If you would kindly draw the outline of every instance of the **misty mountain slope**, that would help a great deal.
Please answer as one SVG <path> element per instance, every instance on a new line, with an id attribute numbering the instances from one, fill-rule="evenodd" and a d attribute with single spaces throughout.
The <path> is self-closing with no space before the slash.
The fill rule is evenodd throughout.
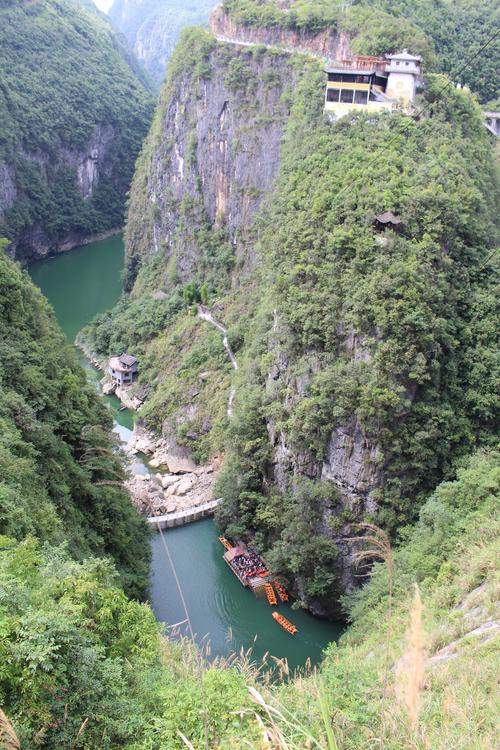
<path id="1" fill-rule="evenodd" d="M 167 63 L 173 51 L 181 31 L 185 27 L 205 24 L 215 4 L 215 0 L 183 0 L 179 2 L 172 0 L 115 0 L 109 11 L 109 15 L 115 26 L 123 32 L 138 58 L 142 61 L 158 88 L 163 80 Z"/>

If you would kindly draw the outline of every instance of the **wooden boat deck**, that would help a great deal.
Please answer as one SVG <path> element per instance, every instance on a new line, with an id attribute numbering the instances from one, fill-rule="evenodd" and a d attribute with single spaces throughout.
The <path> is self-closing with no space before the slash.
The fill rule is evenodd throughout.
<path id="1" fill-rule="evenodd" d="M 265 591 L 268 602 L 271 606 L 277 605 L 277 599 L 272 585 L 269 581 L 265 585 Z"/>

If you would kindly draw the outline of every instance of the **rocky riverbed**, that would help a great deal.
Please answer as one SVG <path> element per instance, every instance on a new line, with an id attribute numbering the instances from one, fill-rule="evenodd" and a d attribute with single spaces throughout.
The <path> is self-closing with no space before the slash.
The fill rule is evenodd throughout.
<path id="1" fill-rule="evenodd" d="M 213 486 L 220 461 L 216 460 L 207 465 L 197 466 L 189 455 L 188 451 L 173 440 L 168 441 L 163 437 L 158 437 L 140 426 L 136 426 L 127 446 L 126 450 L 131 456 L 140 453 L 147 455 L 147 465 L 153 469 L 159 469 L 158 473 L 148 475 L 132 474 L 126 484 L 135 505 L 141 513 L 149 517 L 163 515 L 189 509 L 206 503 L 213 499 Z"/>
<path id="2" fill-rule="evenodd" d="M 140 513 L 149 517 L 164 515 L 197 507 L 213 499 L 212 489 L 214 474 L 214 468 L 210 466 L 199 467 L 194 473 L 179 475 L 166 474 L 146 475 L 133 475 L 126 483 L 134 504 Z"/>
<path id="3" fill-rule="evenodd" d="M 215 458 L 207 465 L 197 466 L 186 447 L 178 444 L 172 426 L 165 421 L 161 436 L 146 430 L 138 419 L 125 450 L 130 457 L 142 453 L 146 458 L 146 465 L 150 469 L 159 471 L 155 474 L 137 474 L 132 472 L 125 483 L 134 504 L 140 513 L 149 517 L 164 515 L 190 509 L 206 503 L 214 499 L 213 488 L 217 470 L 221 462 L 221 458 Z M 138 392 L 136 388 L 118 387 L 106 373 L 106 360 L 101 360 L 90 351 L 80 335 L 75 344 L 80 347 L 93 365 L 104 373 L 100 385 L 104 395 L 115 394 L 126 408 L 138 412 L 147 393 L 147 387 Z"/>

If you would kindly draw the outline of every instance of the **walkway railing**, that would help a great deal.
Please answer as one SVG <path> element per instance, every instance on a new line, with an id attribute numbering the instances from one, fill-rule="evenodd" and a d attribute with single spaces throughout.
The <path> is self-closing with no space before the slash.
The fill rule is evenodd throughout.
<path id="1" fill-rule="evenodd" d="M 221 501 L 221 499 L 216 499 L 200 505 L 191 507 L 185 510 L 166 514 L 159 516 L 152 516 L 147 518 L 148 522 L 154 527 L 165 528 L 170 528 L 187 524 L 213 514 L 217 506 Z"/>

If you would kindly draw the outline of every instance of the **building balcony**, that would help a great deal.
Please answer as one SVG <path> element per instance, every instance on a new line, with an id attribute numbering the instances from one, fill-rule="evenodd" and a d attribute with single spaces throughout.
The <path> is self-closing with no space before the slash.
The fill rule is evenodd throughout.
<path id="1" fill-rule="evenodd" d="M 353 82 L 331 81 L 327 81 L 327 88 L 332 88 L 337 89 L 341 88 L 353 90 L 366 91 L 370 90 L 371 84 L 369 83 Z"/>

